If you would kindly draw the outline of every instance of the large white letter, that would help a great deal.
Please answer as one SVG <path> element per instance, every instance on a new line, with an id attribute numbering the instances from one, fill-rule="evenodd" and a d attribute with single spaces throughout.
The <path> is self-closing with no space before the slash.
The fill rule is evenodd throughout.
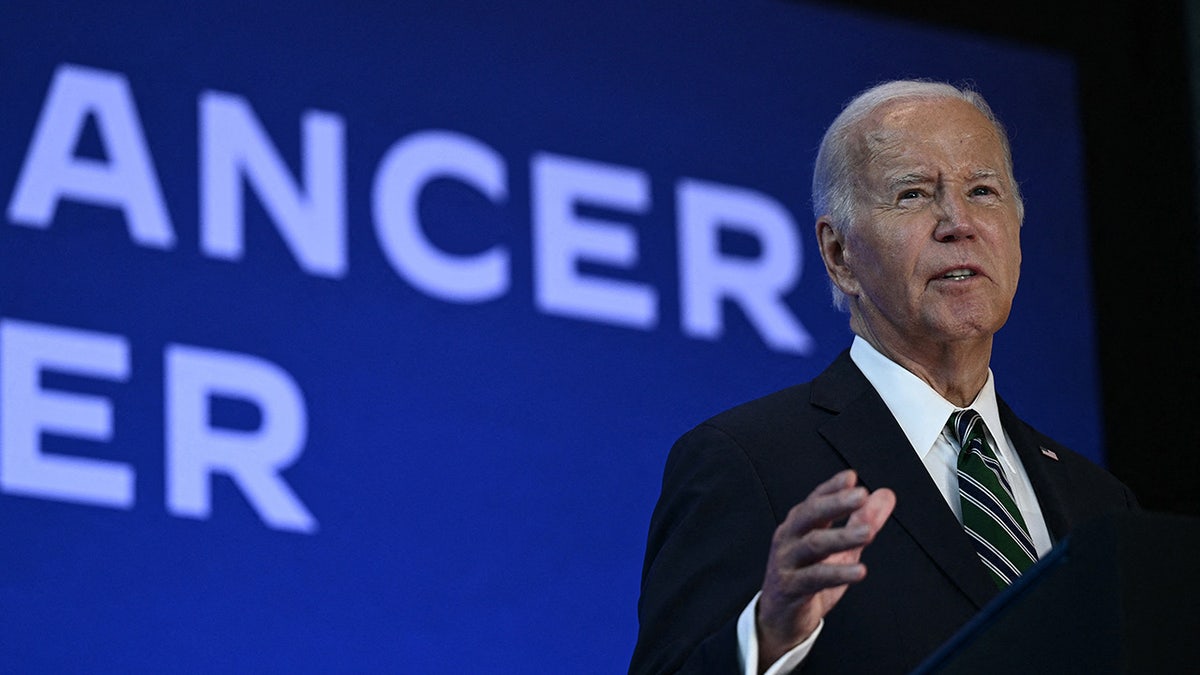
<path id="1" fill-rule="evenodd" d="M 9 220 L 14 224 L 35 228 L 49 228 L 59 201 L 63 199 L 122 209 L 131 238 L 140 246 L 167 249 L 174 245 L 175 237 L 128 83 L 122 74 L 71 65 L 62 65 L 56 71 L 7 211 Z M 89 115 L 93 115 L 104 146 L 107 161 L 75 156 L 74 152 Z"/>
<path id="2" fill-rule="evenodd" d="M 635 169 L 542 153 L 532 160 L 532 187 L 536 300 L 539 308 L 549 313 L 634 327 L 648 330 L 657 326 L 657 294 L 653 288 L 636 282 L 585 275 L 579 268 L 579 262 L 600 263 L 619 268 L 631 268 L 638 260 L 637 232 L 630 226 L 580 215 L 577 207 L 583 205 L 636 213 L 644 213 L 650 202 L 648 182 L 644 173 Z"/>
<path id="3" fill-rule="evenodd" d="M 297 187 L 286 166 L 248 103 L 239 96 L 217 92 L 203 92 L 199 101 L 200 138 L 200 216 L 202 249 L 211 256 L 238 261 L 244 254 L 244 218 L 242 178 L 251 184 L 301 268 L 310 274 L 334 278 L 345 276 L 347 267 L 345 209 L 344 122 L 335 114 L 316 111 L 306 112 L 302 118 L 302 155 L 304 189 Z"/>
<path id="4" fill-rule="evenodd" d="M 129 377 L 129 349 L 124 337 L 7 319 L 0 321 L 0 487 L 8 493 L 129 510 L 134 504 L 134 469 L 123 463 L 90 458 L 47 454 L 41 451 L 41 434 L 48 433 L 105 442 L 113 436 L 112 402 L 102 397 L 42 389 L 41 374 L 46 371 L 124 381 Z"/>
<path id="5" fill-rule="evenodd" d="M 419 289 L 437 298 L 458 303 L 477 303 L 502 296 L 509 288 L 509 253 L 499 245 L 470 256 L 451 255 L 433 245 L 422 231 L 419 213 L 420 195 L 426 184 L 437 178 L 451 178 L 470 184 L 495 203 L 507 199 L 507 176 L 503 159 L 491 148 L 468 136 L 452 132 L 432 130 L 416 133 L 396 143 L 387 151 L 376 173 L 372 194 L 374 224 L 383 251 L 395 270 Z"/>
<path id="6" fill-rule="evenodd" d="M 749 190 L 684 178 L 678 185 L 680 281 L 683 330 L 689 335 L 710 340 L 719 339 L 725 329 L 721 306 L 723 298 L 737 302 L 768 345 L 779 351 L 804 354 L 811 352 L 813 345 L 811 337 L 782 299 L 799 281 L 803 261 L 801 241 L 788 211 L 769 197 Z M 762 254 L 754 258 L 723 255 L 720 249 L 720 233 L 723 228 L 756 238 Z"/>
<path id="7" fill-rule="evenodd" d="M 168 511 L 181 516 L 207 520 L 211 512 L 210 474 L 223 473 L 232 478 L 267 525 L 280 530 L 312 532 L 318 527 L 315 519 L 278 473 L 299 459 L 307 436 L 307 419 L 303 395 L 294 380 L 277 365 L 248 355 L 174 344 L 168 345 L 165 356 L 166 495 Z M 213 397 L 225 397 L 254 404 L 261 413 L 261 424 L 257 430 L 247 431 L 215 427 L 210 423 L 210 404 Z"/>

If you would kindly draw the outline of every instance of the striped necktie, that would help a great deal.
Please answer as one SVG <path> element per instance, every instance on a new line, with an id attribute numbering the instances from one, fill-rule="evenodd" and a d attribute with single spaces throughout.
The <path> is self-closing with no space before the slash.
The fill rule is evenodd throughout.
<path id="1" fill-rule="evenodd" d="M 968 409 L 953 412 L 948 423 L 960 447 L 957 464 L 963 525 L 975 546 L 977 553 L 999 588 L 1006 587 L 1038 559 L 1025 523 L 1015 502 L 1011 487 L 986 437 L 984 421 L 976 411 Z"/>

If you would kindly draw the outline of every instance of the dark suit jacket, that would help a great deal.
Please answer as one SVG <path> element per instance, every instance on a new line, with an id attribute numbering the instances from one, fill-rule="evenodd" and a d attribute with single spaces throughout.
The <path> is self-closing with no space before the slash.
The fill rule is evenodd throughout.
<path id="1" fill-rule="evenodd" d="M 866 488 L 890 487 L 898 496 L 894 513 L 862 557 L 869 571 L 866 579 L 850 588 L 830 614 L 801 672 L 904 673 L 914 668 L 997 594 L 960 525 L 881 398 L 845 352 L 813 382 L 786 389 L 719 414 L 688 432 L 674 445 L 667 460 L 661 495 L 651 519 L 639 606 L 640 630 L 629 673 L 737 673 L 736 619 L 761 586 L 772 534 L 790 510 L 819 484 L 840 470 L 854 467 Z M 1030 428 L 1001 401 L 1001 420 L 1027 471 L 1052 537 L 1057 542 L 1078 524 L 1111 511 L 1136 508 L 1133 494 L 1106 471 Z M 1056 453 L 1057 461 L 1041 453 L 1041 447 Z"/>

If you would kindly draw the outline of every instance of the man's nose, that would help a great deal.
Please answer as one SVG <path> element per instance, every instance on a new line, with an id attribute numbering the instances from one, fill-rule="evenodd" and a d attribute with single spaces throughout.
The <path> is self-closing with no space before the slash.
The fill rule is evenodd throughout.
<path id="1" fill-rule="evenodd" d="M 933 212 L 937 220 L 934 233 L 935 239 L 940 242 L 949 242 L 961 239 L 969 239 L 975 237 L 975 227 L 965 198 L 949 191 L 945 191 L 935 196 Z"/>

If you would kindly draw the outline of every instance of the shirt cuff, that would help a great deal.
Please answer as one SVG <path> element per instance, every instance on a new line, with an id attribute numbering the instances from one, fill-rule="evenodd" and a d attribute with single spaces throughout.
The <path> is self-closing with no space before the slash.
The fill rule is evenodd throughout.
<path id="1" fill-rule="evenodd" d="M 739 616 L 737 627 L 739 657 L 744 675 L 758 675 L 758 653 L 756 615 L 757 604 L 762 591 L 759 591 Z M 763 675 L 778 675 L 789 672 L 799 666 L 809 653 L 823 627 L 823 618 L 809 637 L 786 653 L 767 670 Z"/>

